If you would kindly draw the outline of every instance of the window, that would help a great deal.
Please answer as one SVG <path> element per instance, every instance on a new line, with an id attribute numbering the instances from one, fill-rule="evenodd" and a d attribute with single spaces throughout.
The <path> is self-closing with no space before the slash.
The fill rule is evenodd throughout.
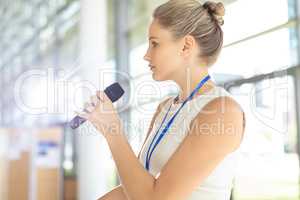
<path id="1" fill-rule="evenodd" d="M 290 48 L 290 33 L 288 27 L 268 34 L 257 37 L 253 39 L 236 44 L 223 49 L 219 58 L 216 64 L 211 68 L 212 72 L 232 74 L 239 75 L 246 77 L 250 77 L 256 75 L 286 68 L 290 67 L 293 64 L 292 59 L 292 54 Z"/>
<path id="2" fill-rule="evenodd" d="M 245 0 L 237 0 L 232 3 L 226 6 L 226 13 L 224 17 L 225 22 L 223 28 L 225 34 L 224 35 L 225 45 L 262 32 L 285 23 L 288 21 L 288 5 L 287 1 L 283 0 Z"/>
<path id="3" fill-rule="evenodd" d="M 239 169 L 235 180 L 234 189 L 234 199 L 242 200 L 289 199 L 298 199 L 298 184 L 299 170 L 298 157 L 296 153 L 296 132 L 295 101 L 293 79 L 288 76 L 284 77 L 264 80 L 258 84 L 244 84 L 238 87 L 231 88 L 231 92 L 238 101 L 245 111 L 246 121 L 246 130 L 244 139 L 241 146 L 242 156 L 239 165 Z"/>

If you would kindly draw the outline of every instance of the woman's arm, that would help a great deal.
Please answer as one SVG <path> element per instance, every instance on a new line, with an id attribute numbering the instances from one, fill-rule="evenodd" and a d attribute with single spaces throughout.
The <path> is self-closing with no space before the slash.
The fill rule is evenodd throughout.
<path id="1" fill-rule="evenodd" d="M 99 200 L 127 200 L 127 198 L 125 194 L 121 185 L 119 185 L 117 186 L 109 192 L 107 193 L 103 196 L 98 199 Z"/>
<path id="2" fill-rule="evenodd" d="M 127 198 L 123 190 L 122 185 L 119 185 L 117 186 L 109 192 L 107 193 L 103 196 L 98 199 L 99 200 L 127 200 Z M 140 156 L 142 148 L 144 145 L 153 127 L 154 122 L 157 116 L 161 110 L 161 107 L 170 99 L 167 99 L 159 104 L 155 112 L 155 113 L 152 118 L 147 134 L 145 138 L 142 146 L 140 151 L 138 155 L 138 159 Z"/>
<path id="3" fill-rule="evenodd" d="M 239 146 L 243 135 L 242 120 L 242 112 L 233 100 L 228 97 L 219 97 L 205 105 L 201 112 L 197 116 L 193 121 L 192 126 L 187 135 L 178 148 L 170 158 L 160 172 L 159 177 L 153 177 L 143 166 L 136 157 L 122 131 L 115 135 L 106 134 L 106 138 L 116 164 L 124 192 L 131 200 L 177 200 L 186 199 L 198 185 L 202 183 L 224 158 L 228 154 L 236 150 Z M 206 111 L 210 111 L 208 115 Z M 226 112 L 223 111 L 226 107 Z"/>

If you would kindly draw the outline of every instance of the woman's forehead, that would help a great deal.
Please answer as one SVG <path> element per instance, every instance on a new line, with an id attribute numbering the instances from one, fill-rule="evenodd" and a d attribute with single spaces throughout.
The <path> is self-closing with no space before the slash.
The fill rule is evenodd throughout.
<path id="1" fill-rule="evenodd" d="M 148 36 L 150 41 L 150 39 L 159 39 L 164 38 L 166 39 L 170 37 L 171 36 L 170 32 L 166 29 L 162 28 L 157 21 L 158 20 L 153 20 L 151 24 L 150 24 Z"/>

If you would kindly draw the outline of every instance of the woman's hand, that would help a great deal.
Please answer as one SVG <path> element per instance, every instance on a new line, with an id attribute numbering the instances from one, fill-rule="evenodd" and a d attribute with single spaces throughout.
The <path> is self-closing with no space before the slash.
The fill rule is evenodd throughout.
<path id="1" fill-rule="evenodd" d="M 121 123 L 119 116 L 111 101 L 103 91 L 97 91 L 96 95 L 90 97 L 90 102 L 86 102 L 84 106 L 84 112 L 80 113 L 76 111 L 77 115 L 91 122 L 99 132 L 104 135 L 105 138 L 107 134 L 116 134 L 120 133 Z"/>

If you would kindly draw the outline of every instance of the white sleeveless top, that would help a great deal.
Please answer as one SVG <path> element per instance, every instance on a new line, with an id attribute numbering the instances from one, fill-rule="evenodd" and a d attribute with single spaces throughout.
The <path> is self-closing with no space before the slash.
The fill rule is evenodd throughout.
<path id="1" fill-rule="evenodd" d="M 191 100 L 186 103 L 176 117 L 173 123 L 165 135 L 154 150 L 151 158 L 149 171 L 153 176 L 157 178 L 161 170 L 186 136 L 190 123 L 197 115 L 207 103 L 220 96 L 228 96 L 232 98 L 231 94 L 221 87 L 217 86 L 203 95 L 196 96 Z M 188 200 L 229 200 L 230 197 L 233 179 L 236 173 L 239 156 L 239 148 L 225 157 L 214 170 L 192 193 Z M 174 104 L 174 96 L 166 102 L 161 111 L 157 116 L 153 125 L 153 127 L 141 151 L 139 160 L 145 168 L 145 161 L 148 148 L 168 109 L 171 103 L 172 106 L 166 119 L 160 130 L 161 132 L 169 120 L 175 113 L 182 103 Z"/>

